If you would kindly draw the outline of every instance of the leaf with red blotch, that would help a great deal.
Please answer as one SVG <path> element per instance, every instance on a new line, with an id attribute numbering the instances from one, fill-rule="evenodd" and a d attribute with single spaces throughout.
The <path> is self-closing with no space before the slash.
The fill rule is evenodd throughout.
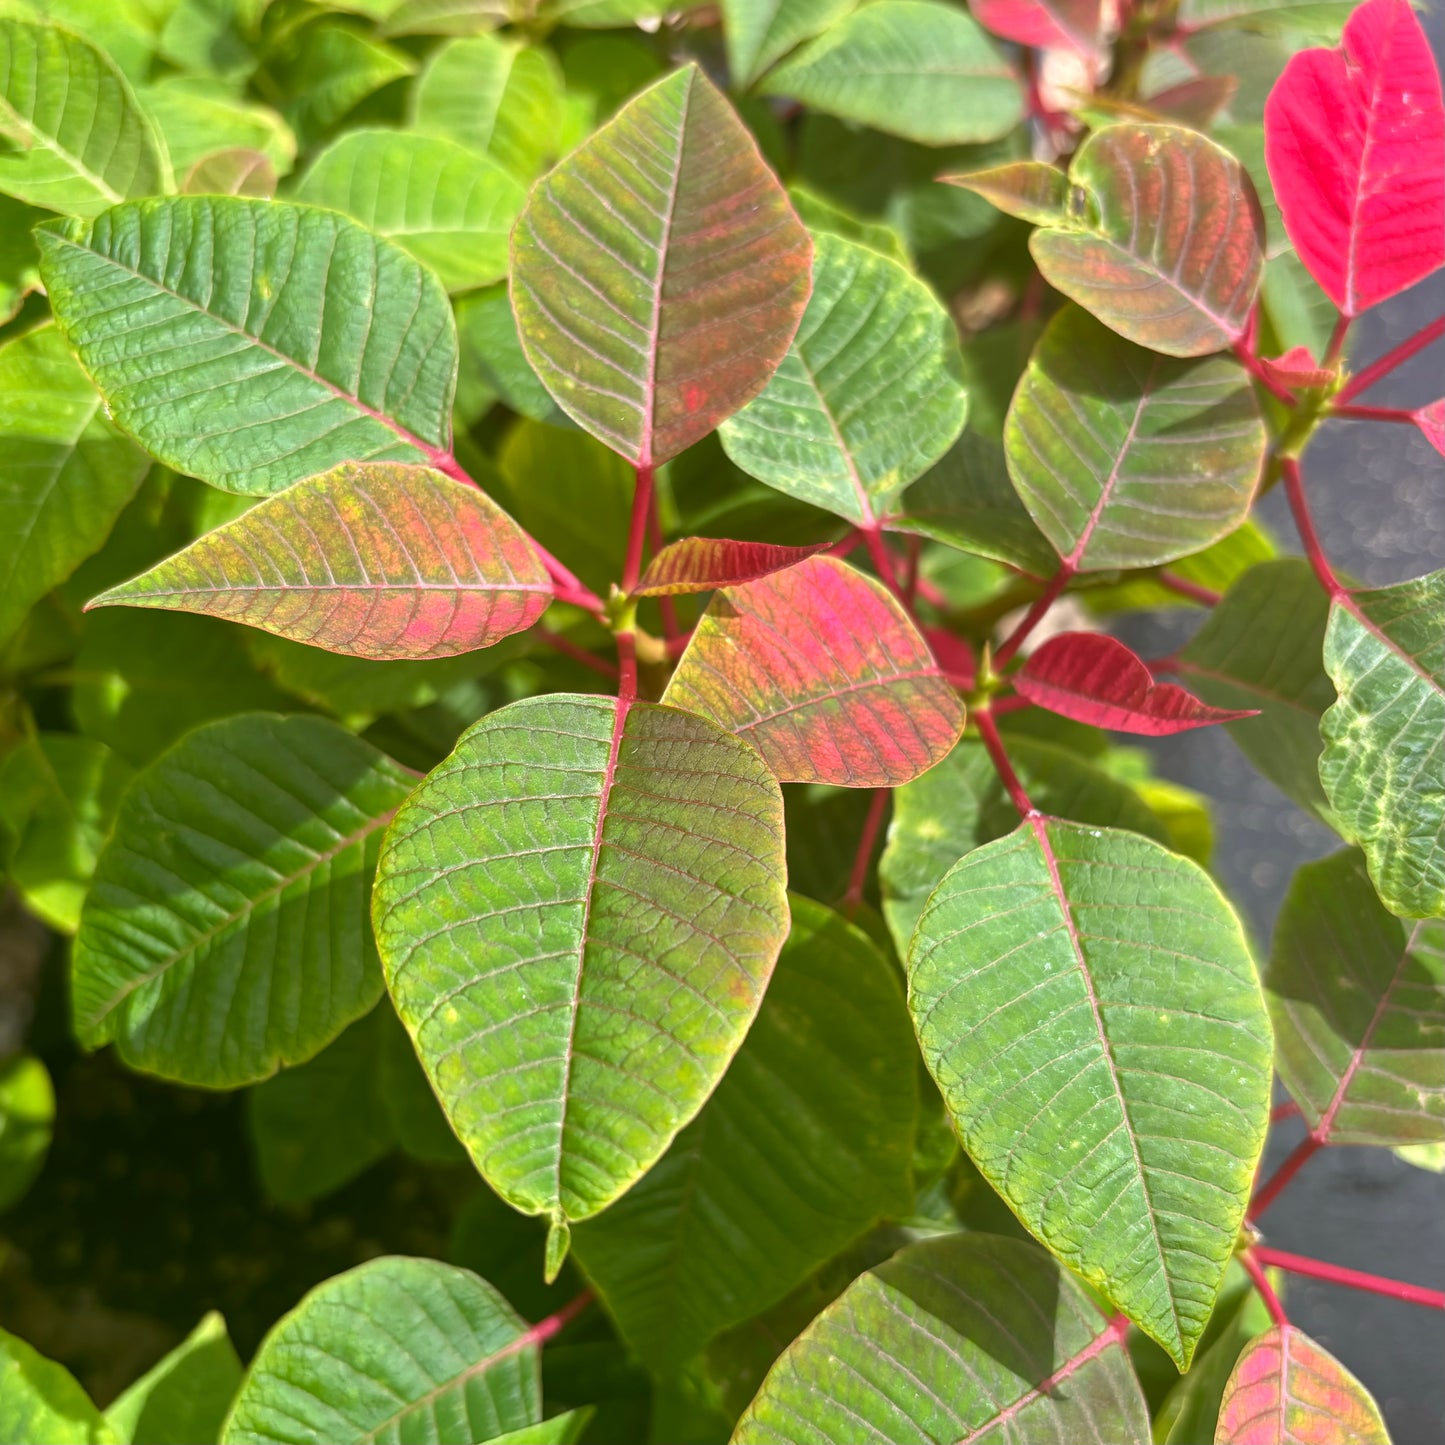
<path id="1" fill-rule="evenodd" d="M 512 301 L 526 358 L 565 413 L 638 467 L 661 464 L 697 441 L 762 391 L 789 350 L 811 291 L 811 240 L 749 133 L 729 104 L 695 64 L 690 63 L 644 91 L 536 184 L 512 235 Z"/>
<path id="2" fill-rule="evenodd" d="M 1100 0 L 971 0 L 970 8 L 978 22 L 995 35 L 1018 44 L 1045 50 L 1070 50 L 1088 59 L 1098 58 L 1100 46 Z"/>
<path id="3" fill-rule="evenodd" d="M 351 656 L 386 660 L 442 658 L 484 648 L 533 624 L 553 598 L 549 578 L 525 531 L 480 491 L 425 467 L 394 463 L 346 463 L 276 493 L 144 573 L 99 595 L 88 606 L 122 605 L 194 612 L 227 618 L 292 640 Z"/>
<path id="4" fill-rule="evenodd" d="M 662 700 L 711 719 L 754 743 L 781 782 L 819 782 L 852 787 L 897 786 L 922 774 L 948 754 L 961 732 L 965 708 L 898 601 L 879 583 L 834 558 L 817 556 L 770 576 L 718 592 L 699 623 Z"/>
<path id="5" fill-rule="evenodd" d="M 1260 357 L 1260 368 L 1271 380 L 1284 387 L 1297 390 L 1324 387 L 1334 379 L 1336 373 L 1333 369 L 1320 366 L 1306 346 L 1296 346 L 1278 357 L 1270 359 Z"/>
<path id="6" fill-rule="evenodd" d="M 1326 1440 L 1332 1445 L 1389 1445 L 1389 1436 L 1378 1407 L 1364 1386 L 1325 1350 L 1295 1326 L 1279 1325 L 1253 1340 L 1240 1355 L 1226 1385 L 1215 1432 L 1215 1445 L 1315 1445 Z"/>
<path id="7" fill-rule="evenodd" d="M 1266 159 L 1286 230 L 1302 261 L 1343 315 L 1348 318 L 1409 287 L 1445 263 L 1445 102 L 1428 40 L 1408 0 L 1368 0 L 1348 19 L 1339 49 L 1309 49 L 1292 56 L 1265 105 Z"/>
<path id="8" fill-rule="evenodd" d="M 1437 451 L 1445 456 L 1445 397 L 1413 411 L 1412 416 L 1416 424 Z"/>
<path id="9" fill-rule="evenodd" d="M 1143 661 L 1120 641 L 1102 633 L 1075 633 L 1058 634 L 1037 648 L 1013 680 L 1018 693 L 1035 704 L 1063 716 L 1102 728 L 1149 736 L 1163 736 L 1213 724 L 1237 721 L 1258 714 L 1254 712 L 1211 708 L 1177 685 L 1156 683 Z"/>
<path id="10" fill-rule="evenodd" d="M 632 595 L 646 597 L 703 592 L 756 580 L 791 566 L 831 547 L 831 542 L 799 547 L 756 542 L 691 537 L 666 545 L 651 560 Z"/>

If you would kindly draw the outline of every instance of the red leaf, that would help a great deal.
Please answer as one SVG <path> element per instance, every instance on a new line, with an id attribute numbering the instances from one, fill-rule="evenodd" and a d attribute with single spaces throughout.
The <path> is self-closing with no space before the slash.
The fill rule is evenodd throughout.
<path id="1" fill-rule="evenodd" d="M 1293 389 L 1304 389 L 1322 387 L 1329 384 L 1336 374 L 1332 369 L 1319 367 L 1307 347 L 1298 346 L 1276 358 L 1270 359 L 1260 358 L 1260 367 L 1270 379 L 1283 386 Z"/>
<path id="2" fill-rule="evenodd" d="M 1035 704 L 1066 717 L 1102 728 L 1151 736 L 1163 736 L 1203 726 L 1257 716 L 1256 710 L 1238 711 L 1211 708 L 1177 685 L 1155 683 L 1145 664 L 1124 644 L 1101 633 L 1064 633 L 1039 646 L 1013 680 L 1018 693 Z"/>
<path id="3" fill-rule="evenodd" d="M 1346 22 L 1340 49 L 1309 49 L 1292 56 L 1265 106 L 1266 159 L 1286 229 L 1304 264 L 1345 316 L 1351 317 L 1410 286 L 1445 263 L 1445 114 L 1440 81 L 1423 28 L 1407 0 L 1367 0 Z"/>
<path id="4" fill-rule="evenodd" d="M 1415 410 L 1412 414 L 1415 423 L 1438 452 L 1445 456 L 1445 397 Z"/>
<path id="5" fill-rule="evenodd" d="M 633 592 L 633 596 L 644 597 L 701 592 L 752 581 L 791 566 L 830 547 L 830 543 L 793 547 L 756 542 L 689 537 L 663 547 L 651 561 Z"/>
<path id="6" fill-rule="evenodd" d="M 1067 49 L 1089 59 L 1096 58 L 1099 50 L 1100 0 L 971 0 L 972 12 L 981 25 L 999 37 L 1038 49 Z"/>

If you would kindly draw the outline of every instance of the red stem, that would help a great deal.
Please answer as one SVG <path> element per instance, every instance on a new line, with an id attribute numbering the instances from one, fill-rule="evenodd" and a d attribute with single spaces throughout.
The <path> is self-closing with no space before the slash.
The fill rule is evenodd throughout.
<path id="1" fill-rule="evenodd" d="M 619 670 L 615 665 L 580 646 L 563 635 L 539 626 L 534 629 L 536 637 L 558 652 L 591 669 L 611 681 L 619 679 Z"/>
<path id="2" fill-rule="evenodd" d="M 911 609 L 917 595 L 918 585 L 920 580 L 922 541 L 920 537 L 914 535 L 907 538 L 906 546 L 907 564 L 904 583 L 905 601 Z"/>
<path id="3" fill-rule="evenodd" d="M 687 647 L 694 633 L 689 630 L 667 639 L 665 643 L 666 655 L 670 658 L 680 657 Z"/>
<path id="4" fill-rule="evenodd" d="M 621 582 L 623 593 L 631 593 L 636 587 L 641 571 L 643 553 L 654 489 L 655 471 L 652 466 L 637 465 L 636 470 L 636 484 L 633 498 L 628 541 Z"/>
<path id="5" fill-rule="evenodd" d="M 841 559 L 845 558 L 853 552 L 863 541 L 862 535 L 856 528 L 851 530 L 841 539 L 826 551 L 825 555 Z"/>
<path id="6" fill-rule="evenodd" d="M 1161 569 L 1157 576 L 1159 583 L 1168 590 L 1198 603 L 1206 607 L 1215 607 L 1222 599 L 1222 594 L 1212 589 L 1179 576 L 1165 569 Z"/>
<path id="7" fill-rule="evenodd" d="M 1417 424 L 1412 412 L 1403 409 L 1365 405 L 1337 404 L 1326 413 L 1326 417 L 1352 420 L 1384 422 L 1411 425 Z"/>
<path id="8" fill-rule="evenodd" d="M 1374 1293 L 1430 1308 L 1445 1310 L 1445 1292 L 1439 1291 L 1328 1263 L 1259 1245 L 1246 1252 L 1254 1255 L 1260 1264 L 1351 1288 Z"/>
<path id="9" fill-rule="evenodd" d="M 1065 589 L 1075 572 L 1075 564 L 1065 560 L 1014 630 L 1002 643 L 993 657 L 993 664 L 996 668 L 1004 666 L 1016 653 L 1022 644 Z"/>
<path id="10" fill-rule="evenodd" d="M 1279 1326 L 1289 1326 L 1289 1321 L 1281 1301 L 1269 1282 L 1264 1267 L 1257 1256 L 1260 1252 L 1256 1248 L 1242 1251 L 1239 1258 L 1264 1302 L 1273 1322 Z"/>
<path id="11" fill-rule="evenodd" d="M 1281 458 L 1281 473 L 1294 520 L 1308 559 L 1320 583 L 1332 598 L 1344 598 L 1348 594 L 1334 573 L 1317 533 L 1304 491 L 1303 481 L 1298 460 L 1292 457 Z"/>
<path id="12" fill-rule="evenodd" d="M 1322 363 L 1325 368 L 1331 368 L 1340 356 L 1348 333 L 1352 323 L 1352 317 L 1341 315 L 1333 328 Z"/>
<path id="13" fill-rule="evenodd" d="M 907 604 L 908 599 L 900 583 L 893 564 L 893 560 L 883 540 L 881 531 L 876 523 L 868 527 L 859 528 L 864 543 L 881 579 L 895 595 Z"/>
<path id="14" fill-rule="evenodd" d="M 618 697 L 621 702 L 629 703 L 637 698 L 637 669 L 635 635 L 632 631 L 620 631 L 615 635 L 619 661 L 619 676 Z"/>
<path id="15" fill-rule="evenodd" d="M 1272 1108 L 1270 1119 L 1271 1124 L 1278 1123 L 1300 1115 L 1301 1111 L 1299 1105 L 1292 1100 L 1288 1100 Z"/>
<path id="16" fill-rule="evenodd" d="M 1249 1221 L 1257 1220 L 1274 1202 L 1308 1161 L 1323 1146 L 1312 1136 L 1308 1136 L 1296 1147 L 1277 1170 L 1255 1193 L 1246 1216 Z"/>
<path id="17" fill-rule="evenodd" d="M 532 1325 L 522 1337 L 526 1345 L 543 1345 L 554 1338 L 592 1303 L 594 1296 L 592 1290 L 585 1289 L 555 1313 Z"/>
<path id="18" fill-rule="evenodd" d="M 1256 381 L 1285 406 L 1292 409 L 1297 406 L 1297 400 L 1287 388 L 1268 374 L 1261 365 L 1259 360 L 1241 339 L 1232 349 L 1235 355 Z"/>
<path id="19" fill-rule="evenodd" d="M 882 787 L 875 789 L 855 856 L 848 885 L 843 900 L 845 911 L 851 913 L 863 900 L 869 867 L 891 794 L 891 788 Z"/>
<path id="20" fill-rule="evenodd" d="M 925 602 L 942 612 L 946 612 L 950 605 L 948 598 L 934 583 L 920 574 L 917 579 L 916 584 L 917 595 Z"/>
<path id="21" fill-rule="evenodd" d="M 1021 817 L 1026 819 L 1038 815 L 1038 811 L 1031 802 L 1008 757 L 1001 738 L 990 712 L 987 708 L 980 708 L 973 711 L 973 718 L 994 767 Z"/>
<path id="22" fill-rule="evenodd" d="M 1341 389 L 1335 398 L 1338 404 L 1348 404 L 1355 397 L 1445 334 L 1445 316 L 1437 318 L 1405 341 L 1393 348 L 1353 377 Z"/>
<path id="23" fill-rule="evenodd" d="M 1030 700 L 1017 695 L 1011 695 L 1005 697 L 993 699 L 990 705 L 990 711 L 995 717 L 1025 710 L 1034 705 Z"/>

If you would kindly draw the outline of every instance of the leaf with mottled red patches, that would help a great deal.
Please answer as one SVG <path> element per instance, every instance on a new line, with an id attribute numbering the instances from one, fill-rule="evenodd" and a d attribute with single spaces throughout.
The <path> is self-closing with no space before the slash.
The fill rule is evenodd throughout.
<path id="1" fill-rule="evenodd" d="M 532 366 L 563 409 L 587 430 L 639 467 L 664 462 L 707 434 L 762 390 L 786 354 L 810 292 L 811 244 L 784 191 L 734 111 L 697 66 L 690 64 L 651 86 L 536 185 L 513 234 L 512 297 L 524 350 Z"/>
<path id="2" fill-rule="evenodd" d="M 1069 49 L 1086 59 L 1096 58 L 1100 47 L 1100 0 L 971 0 L 970 8 L 976 19 L 995 35 L 1018 44 L 1039 49 Z"/>
<path id="3" fill-rule="evenodd" d="M 1416 283 L 1445 263 L 1445 113 L 1440 80 L 1422 24 L 1407 0 L 1370 0 L 1351 14 L 1338 49 L 1310 49 L 1293 56 L 1267 100 L 1264 113 L 1267 163 L 1287 231 L 1301 259 L 1344 316 L 1352 316 Z"/>
<path id="4" fill-rule="evenodd" d="M 553 595 L 546 572 L 524 531 L 480 491 L 422 466 L 346 463 L 266 499 L 145 573 L 98 596 L 89 606 L 126 605 L 195 612 L 228 618 L 300 642 L 366 659 L 420 659 L 448 657 L 486 647 L 533 624 Z"/>
<path id="5" fill-rule="evenodd" d="M 1252 1341 L 1240 1355 L 1225 1390 L 1214 1438 L 1216 1445 L 1389 1445 L 1389 1436 L 1378 1407 L 1363 1385 L 1323 1348 L 1293 1325 L 1277 1326 Z"/>
<path id="6" fill-rule="evenodd" d="M 1013 680 L 1018 693 L 1037 705 L 1074 720 L 1102 728 L 1149 736 L 1162 736 L 1214 724 L 1235 721 L 1256 715 L 1254 711 L 1232 711 L 1210 707 L 1176 684 L 1156 683 L 1143 661 L 1123 643 L 1105 634 L 1070 632 L 1052 637 L 1036 650 Z"/>
<path id="7" fill-rule="evenodd" d="M 782 782 L 825 782 L 854 787 L 896 786 L 918 776 L 946 756 L 962 729 L 964 707 L 902 607 L 882 585 L 836 559 L 815 556 L 783 572 L 719 592 L 704 615 L 668 687 L 664 701 L 711 718 L 754 743 Z"/>
<path id="8" fill-rule="evenodd" d="M 1069 178 L 1059 167 L 1036 161 L 1020 161 L 972 172 L 940 176 L 939 180 L 976 193 L 1004 212 L 1036 225 L 1067 225 L 1069 213 Z"/>
<path id="9" fill-rule="evenodd" d="M 667 545 L 652 558 L 632 595 L 642 597 L 702 592 L 756 580 L 789 567 L 830 547 L 830 543 L 796 547 L 757 542 L 691 537 Z"/>

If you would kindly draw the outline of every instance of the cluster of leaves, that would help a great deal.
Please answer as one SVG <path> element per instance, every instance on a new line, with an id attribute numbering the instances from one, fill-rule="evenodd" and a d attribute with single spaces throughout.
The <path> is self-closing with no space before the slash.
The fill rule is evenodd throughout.
<path id="1" fill-rule="evenodd" d="M 18 898 L 71 942 L 69 992 L 78 1042 L 179 1085 L 246 1090 L 260 1176 L 278 1201 L 315 1200 L 398 1148 L 483 1179 L 494 1280 L 440 1261 L 383 1256 L 320 1284 L 274 1327 L 244 1371 L 216 1316 L 101 1413 L 64 1368 L 0 1334 L 0 1438 L 58 1441 L 662 1441 L 1385 1440 L 1378 1409 L 1346 1370 L 1287 1321 L 1252 1224 L 1284 1181 L 1252 1194 L 1277 1070 L 1311 1130 L 1301 1156 L 1334 1142 L 1440 1149 L 1445 976 L 1445 573 L 1365 592 L 1338 578 L 1315 539 L 1299 457 L 1328 416 L 1409 422 L 1442 445 L 1445 402 L 1398 415 L 1353 402 L 1397 357 L 1350 376 L 1343 362 L 1351 319 L 1445 264 L 1445 119 L 1437 70 L 1407 0 L 1199 0 L 1107 10 L 1094 0 L 734 0 L 670 14 L 651 0 L 8 0 L 0 9 L 0 838 Z M 1208 812 L 1102 730 L 1158 737 L 1213 724 L 1348 846 L 1295 877 L 1262 981 L 1242 925 L 1209 872 Z M 43 1065 L 21 1056 L 0 1076 L 0 1202 L 18 1197 L 44 1159 L 51 1104 Z M 1153 668 L 1086 619 L 1161 605 L 1210 609 L 1180 654 Z M 1279 557 L 1250 508 L 1277 481 L 1288 490 L 1308 557 Z M 595 1299 L 601 1368 L 542 1349 Z"/>

